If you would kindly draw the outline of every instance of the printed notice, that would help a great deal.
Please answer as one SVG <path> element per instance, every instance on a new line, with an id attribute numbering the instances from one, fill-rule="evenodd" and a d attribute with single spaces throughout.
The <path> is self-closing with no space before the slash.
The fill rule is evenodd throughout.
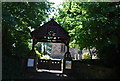
<path id="1" fill-rule="evenodd" d="M 72 62 L 70 61 L 66 61 L 66 67 L 65 68 L 67 69 L 71 69 Z"/>
<path id="2" fill-rule="evenodd" d="M 34 59 L 28 59 L 27 67 L 28 66 L 29 67 L 33 67 L 34 65 Z"/>

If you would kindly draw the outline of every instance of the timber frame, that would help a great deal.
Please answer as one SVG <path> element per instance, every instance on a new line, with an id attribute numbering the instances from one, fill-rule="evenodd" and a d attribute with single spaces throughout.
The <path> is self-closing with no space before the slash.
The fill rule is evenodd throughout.
<path id="1" fill-rule="evenodd" d="M 32 46 L 32 50 L 31 51 L 32 53 L 35 52 L 34 48 L 36 43 L 39 42 L 43 42 L 58 43 L 64 43 L 67 47 L 67 51 L 64 56 L 64 60 L 71 59 L 71 55 L 69 51 L 69 46 L 70 38 L 72 37 L 70 37 L 68 32 L 63 28 L 53 19 L 51 19 L 51 20 L 38 28 L 30 33 L 33 41 Z M 35 53 L 34 54 L 35 56 Z"/>

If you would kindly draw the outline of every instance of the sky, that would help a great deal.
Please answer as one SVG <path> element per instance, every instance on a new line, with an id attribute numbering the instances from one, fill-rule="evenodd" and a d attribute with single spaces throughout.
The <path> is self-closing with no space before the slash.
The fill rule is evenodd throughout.
<path id="1" fill-rule="evenodd" d="M 55 4 L 51 6 L 57 8 L 62 8 L 62 6 L 59 6 L 61 2 L 62 4 L 63 0 L 47 0 L 50 2 L 54 2 Z M 52 12 L 50 16 L 51 17 L 53 17 L 56 12 L 57 14 L 57 11 L 53 12 Z"/>

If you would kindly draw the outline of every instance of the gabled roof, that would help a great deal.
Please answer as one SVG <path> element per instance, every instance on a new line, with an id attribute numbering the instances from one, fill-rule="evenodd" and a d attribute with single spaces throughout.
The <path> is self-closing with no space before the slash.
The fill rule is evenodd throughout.
<path id="1" fill-rule="evenodd" d="M 32 38 L 37 40 L 39 42 L 50 42 L 61 43 L 65 43 L 70 41 L 70 36 L 68 35 L 69 33 L 64 29 L 55 21 L 53 20 L 55 19 L 51 19 L 51 20 L 43 25 L 37 29 L 31 32 L 31 34 Z"/>

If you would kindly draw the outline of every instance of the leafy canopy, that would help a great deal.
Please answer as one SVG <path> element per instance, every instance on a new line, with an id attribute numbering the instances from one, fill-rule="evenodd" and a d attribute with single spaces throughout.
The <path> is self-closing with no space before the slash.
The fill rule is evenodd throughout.
<path id="1" fill-rule="evenodd" d="M 79 49 L 87 48 L 91 48 L 95 47 L 97 49 L 98 53 L 101 58 L 105 58 L 108 59 L 108 57 L 114 58 L 111 56 L 119 57 L 120 59 L 120 54 L 119 56 L 120 50 L 119 52 L 120 44 L 120 33 L 119 35 L 120 29 L 120 3 L 118 2 L 113 2 L 115 3 L 109 2 L 104 3 L 98 2 L 64 2 L 61 4 L 63 7 L 64 8 L 59 8 L 58 14 L 56 14 L 56 18 L 59 23 L 60 24 L 67 30 L 72 38 L 71 43 L 71 45 L 77 44 L 79 47 Z M 114 50 L 111 49 L 112 48 L 114 48 Z M 104 51 L 102 50 L 106 50 L 106 52 Z M 105 49 L 108 48 L 109 48 L 109 49 Z M 107 56 L 104 56 L 105 55 Z"/>
<path id="2" fill-rule="evenodd" d="M 31 30 L 35 29 L 47 19 L 49 14 L 50 14 L 50 10 L 53 9 L 49 6 L 51 6 L 51 3 L 47 2 L 14 2 L 16 3 L 11 2 L 7 3 L 8 2 L 3 2 L 2 5 L 2 11 L 3 9 L 2 18 L 2 24 L 3 22 L 2 27 L 3 27 L 2 29 L 2 33 L 3 37 L 2 35 L 3 43 L 2 45 L 3 49 L 3 54 L 10 55 L 24 56 L 24 55 L 28 54 L 29 50 L 30 50 L 29 45 L 29 44 L 31 41 L 31 39 L 30 34 Z"/>

